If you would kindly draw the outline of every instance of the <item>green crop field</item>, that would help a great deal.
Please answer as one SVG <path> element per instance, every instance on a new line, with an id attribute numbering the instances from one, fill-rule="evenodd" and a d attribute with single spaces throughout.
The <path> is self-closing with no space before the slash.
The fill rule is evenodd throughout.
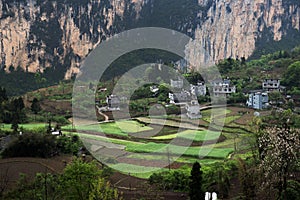
<path id="1" fill-rule="evenodd" d="M 166 135 L 153 137 L 153 139 L 161 140 L 165 140 L 172 139 L 176 138 L 176 137 L 185 139 L 192 140 L 197 142 L 210 140 L 214 140 L 219 138 L 220 134 L 219 132 L 212 131 L 206 130 L 202 131 L 192 130 L 184 130 L 186 131 L 178 132 L 180 133 Z"/>
<path id="2" fill-rule="evenodd" d="M 168 170 L 168 169 L 156 167 L 149 167 L 136 165 L 124 163 L 120 163 L 116 164 L 110 165 L 109 166 L 122 172 L 125 173 L 141 178 L 147 179 L 148 178 L 155 172 L 160 172 Z"/>
<path id="3" fill-rule="evenodd" d="M 25 129 L 30 130 L 37 128 L 43 128 L 47 127 L 47 124 L 43 123 L 33 123 L 29 124 L 19 124 L 18 127 L 21 128 L 21 127 Z M 1 124 L 0 128 L 4 130 L 12 130 L 11 128 L 11 124 Z"/>
<path id="4" fill-rule="evenodd" d="M 197 147 L 187 147 L 175 145 L 171 145 L 158 143 L 149 142 L 151 143 L 141 144 L 130 144 L 126 146 L 126 150 L 131 152 L 142 153 L 153 153 L 164 154 L 169 153 L 175 155 L 181 155 L 195 157 L 203 157 L 218 158 L 216 159 L 222 158 L 226 158 L 233 150 L 233 148 L 219 148 Z"/>
<path id="5" fill-rule="evenodd" d="M 122 121 L 114 122 L 110 122 L 98 124 L 76 126 L 76 130 L 79 131 L 90 131 L 108 134 L 113 134 L 117 135 L 126 136 L 130 133 L 136 133 L 149 130 L 152 130 L 152 128 L 148 126 L 145 126 L 136 121 L 130 120 L 120 120 Z M 63 127 L 63 129 L 68 130 L 72 129 L 71 124 L 67 126 Z"/>
<path id="6" fill-rule="evenodd" d="M 133 145 L 144 144 L 142 143 L 134 142 L 134 141 L 118 139 L 110 138 L 104 136 L 92 135 L 84 133 L 80 133 L 76 132 L 77 133 L 70 132 L 66 132 L 66 131 L 62 133 L 67 134 L 75 134 L 79 136 L 83 139 L 89 139 L 102 141 L 106 142 L 110 142 L 116 144 L 125 145 L 125 146 L 129 145 Z"/>
<path id="7" fill-rule="evenodd" d="M 101 128 L 103 129 L 105 133 L 110 133 L 108 132 L 113 131 L 116 129 L 120 129 L 124 132 L 129 133 L 136 133 L 149 130 L 152 130 L 152 128 L 148 126 L 146 126 L 136 121 L 130 120 L 128 120 L 124 121 L 123 120 L 119 121 L 110 123 L 105 123 L 101 124 Z"/>

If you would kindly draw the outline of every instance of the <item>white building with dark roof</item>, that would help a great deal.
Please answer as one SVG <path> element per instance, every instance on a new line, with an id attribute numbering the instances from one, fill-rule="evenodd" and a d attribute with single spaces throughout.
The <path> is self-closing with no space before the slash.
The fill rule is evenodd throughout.
<path id="1" fill-rule="evenodd" d="M 186 103 L 190 101 L 191 100 L 191 96 L 189 92 L 184 90 L 183 90 L 179 92 L 177 92 L 169 93 L 168 98 L 169 96 L 170 102 L 171 104 L 180 103 Z"/>
<path id="2" fill-rule="evenodd" d="M 262 89 L 266 91 L 271 91 L 275 90 L 279 91 L 280 87 L 280 80 L 278 79 L 265 79 L 264 81 L 263 79 L 262 85 Z"/>
<path id="3" fill-rule="evenodd" d="M 205 96 L 207 92 L 205 83 L 203 82 L 198 82 L 197 85 L 192 85 L 191 83 L 190 88 L 191 94 L 197 97 L 198 96 Z"/>
<path id="4" fill-rule="evenodd" d="M 236 87 L 233 85 L 232 85 L 230 80 L 228 79 L 223 79 L 225 80 L 213 81 L 212 86 L 213 91 L 213 95 L 217 97 L 226 96 L 224 97 L 228 96 L 233 93 L 236 93 Z"/>

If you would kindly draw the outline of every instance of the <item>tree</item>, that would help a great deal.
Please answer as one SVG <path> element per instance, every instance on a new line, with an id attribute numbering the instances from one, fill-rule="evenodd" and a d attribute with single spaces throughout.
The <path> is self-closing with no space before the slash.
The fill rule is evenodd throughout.
<path id="1" fill-rule="evenodd" d="M 55 139 L 55 137 L 51 135 L 40 134 L 28 133 L 24 133 L 21 135 L 17 136 L 17 138 L 11 141 L 1 154 L 4 158 L 13 157 L 40 157 L 45 158 L 50 157 L 57 152 L 57 145 Z"/>
<path id="2" fill-rule="evenodd" d="M 190 181 L 190 185 L 189 183 L 190 189 L 189 193 L 190 199 L 191 200 L 200 200 L 205 199 L 205 194 L 202 188 L 202 175 L 201 166 L 199 162 L 195 162 L 193 165 L 191 172 Z"/>
<path id="3" fill-rule="evenodd" d="M 285 85 L 290 87 L 290 88 L 294 86 L 295 87 L 299 87 L 300 83 L 300 78 L 299 80 L 300 74 L 300 61 L 297 61 L 290 65 L 286 71 L 283 76 L 283 81 Z"/>
<path id="4" fill-rule="evenodd" d="M 36 114 L 41 111 L 41 107 L 39 102 L 37 98 L 34 98 L 32 102 L 31 109 L 31 111 L 35 114 Z"/>
<path id="5" fill-rule="evenodd" d="M 261 152 L 261 160 L 260 167 L 264 174 L 264 178 L 263 187 L 268 191 L 274 193 L 273 190 L 277 191 L 277 198 L 281 198 L 286 199 L 287 183 L 289 175 L 293 170 L 292 170 L 297 164 L 299 158 L 300 146 L 300 133 L 299 129 L 290 128 L 289 125 L 285 125 L 285 127 L 281 127 L 275 126 L 271 127 L 267 127 L 261 134 L 258 141 Z"/>
<path id="6" fill-rule="evenodd" d="M 61 178 L 61 184 L 60 186 L 62 190 L 61 193 L 65 198 L 63 199 L 80 199 L 84 200 L 89 199 L 90 193 L 95 186 L 96 182 L 101 178 L 101 172 L 98 168 L 95 162 L 87 163 L 84 162 L 80 159 L 76 159 L 70 164 L 66 167 L 63 174 Z"/>
<path id="7" fill-rule="evenodd" d="M 260 127 L 260 130 L 257 135 L 258 150 L 259 154 L 260 161 L 258 169 L 260 170 L 263 177 L 261 184 L 261 192 L 271 194 L 277 198 L 287 199 L 288 177 L 297 175 L 293 174 L 298 165 L 300 153 L 300 131 L 298 127 L 298 122 L 299 118 L 289 110 L 278 113 L 278 111 L 265 120 Z"/>
<path id="8" fill-rule="evenodd" d="M 37 72 L 39 73 L 35 73 L 34 77 L 35 81 L 40 88 L 45 82 L 46 84 L 47 79 L 46 81 L 46 78 L 42 77 L 41 73 Z"/>
<path id="9" fill-rule="evenodd" d="M 239 179 L 242 189 L 242 193 L 245 200 L 251 200 L 256 198 L 256 184 L 258 181 L 256 174 L 257 174 L 256 168 L 255 168 L 252 166 L 248 166 L 246 162 L 243 160 L 239 158 L 238 161 L 238 165 Z"/>
<path id="10" fill-rule="evenodd" d="M 4 101 L 8 100 L 7 94 L 6 93 L 6 89 L 2 87 L 0 87 L 0 104 Z"/>
<path id="11" fill-rule="evenodd" d="M 17 115 L 13 115 L 12 126 L 11 124 L 11 129 L 13 129 L 13 132 L 16 133 L 17 133 L 19 125 L 18 127 L 18 116 Z"/>
<path id="12" fill-rule="evenodd" d="M 90 191 L 88 200 L 121 200 L 124 198 L 119 197 L 119 195 L 117 189 L 113 189 L 108 181 L 107 181 L 103 178 L 99 178 L 93 183 L 92 188 L 92 190 Z"/>
<path id="13" fill-rule="evenodd" d="M 118 193 L 117 190 L 112 188 L 110 184 L 104 177 L 101 170 L 99 170 L 95 162 L 86 163 L 79 159 L 75 159 L 72 163 L 68 164 L 62 174 L 38 173 L 33 181 L 31 181 L 23 174 L 21 175 L 19 180 L 17 184 L 17 187 L 1 196 L 1 199 L 7 200 L 14 199 L 43 199 L 86 200 L 120 200 L 122 199 Z M 47 171 L 47 168 L 44 169 Z"/>

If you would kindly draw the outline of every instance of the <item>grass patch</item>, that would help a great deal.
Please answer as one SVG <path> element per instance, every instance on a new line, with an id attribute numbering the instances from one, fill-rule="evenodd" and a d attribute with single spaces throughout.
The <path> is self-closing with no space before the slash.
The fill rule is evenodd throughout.
<path id="1" fill-rule="evenodd" d="M 46 128 L 48 125 L 44 123 L 32 123 L 30 124 L 18 124 L 18 127 L 21 128 L 21 127 L 28 130 L 32 130 L 38 128 Z M 12 130 L 11 128 L 11 124 L 1 124 L 0 128 L 3 130 Z"/>
<path id="2" fill-rule="evenodd" d="M 182 156 L 175 161 L 182 163 L 192 164 L 196 162 L 200 162 L 201 165 L 208 165 L 216 162 L 220 162 L 220 160 L 214 159 L 199 159 L 190 157 Z M 221 161 L 223 161 L 222 159 Z"/>
<path id="3" fill-rule="evenodd" d="M 216 159 L 222 158 L 226 158 L 233 150 L 233 148 L 217 148 L 197 147 L 186 147 L 174 145 L 172 145 L 157 143 L 150 142 L 150 143 L 143 144 L 127 145 L 126 150 L 131 152 L 142 153 L 152 153 L 165 154 L 169 152 L 170 154 L 177 155 L 181 155 L 194 157 L 196 158 L 203 157 L 218 158 Z"/>
<path id="4" fill-rule="evenodd" d="M 158 172 L 167 171 L 168 169 L 161 168 L 155 167 L 149 167 L 136 165 L 124 163 L 117 163 L 119 164 L 110 165 L 108 166 L 127 174 L 131 173 L 130 174 L 130 175 L 141 178 L 146 179 L 148 179 L 154 172 Z"/>
<path id="5" fill-rule="evenodd" d="M 65 134 L 73 134 L 73 135 L 75 134 L 81 137 L 82 138 L 97 140 L 105 142 L 111 142 L 115 144 L 126 145 L 124 146 L 131 145 L 135 145 L 142 144 L 137 142 L 127 140 L 117 139 L 110 138 L 102 136 L 92 135 L 84 133 L 80 133 L 76 132 L 77 133 L 71 132 L 62 132 Z"/>
<path id="6" fill-rule="evenodd" d="M 152 128 L 148 126 L 146 126 L 136 121 L 130 120 L 123 120 L 116 122 L 112 122 L 97 124 L 86 125 L 76 126 L 76 130 L 79 131 L 91 131 L 100 133 L 120 135 L 123 136 L 128 136 L 128 133 L 136 133 L 144 131 L 152 130 Z M 62 127 L 66 130 L 70 130 L 72 129 L 71 125 L 70 125 Z"/>
<path id="7" fill-rule="evenodd" d="M 219 138 L 220 134 L 221 133 L 207 130 L 202 131 L 192 130 L 187 130 L 174 134 L 166 135 L 153 137 L 153 139 L 161 140 L 165 140 L 172 139 L 176 138 L 176 137 L 185 139 L 192 140 L 197 142 L 210 140 L 214 140 Z"/>

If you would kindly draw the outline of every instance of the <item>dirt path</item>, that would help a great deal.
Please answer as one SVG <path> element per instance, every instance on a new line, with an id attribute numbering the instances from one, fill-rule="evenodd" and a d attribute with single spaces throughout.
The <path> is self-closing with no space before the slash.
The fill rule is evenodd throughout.
<path id="1" fill-rule="evenodd" d="M 99 114 L 100 115 L 104 117 L 104 121 L 102 122 L 108 122 L 109 121 L 109 117 L 101 111 L 105 110 L 105 108 L 103 107 L 96 106 Z"/>

